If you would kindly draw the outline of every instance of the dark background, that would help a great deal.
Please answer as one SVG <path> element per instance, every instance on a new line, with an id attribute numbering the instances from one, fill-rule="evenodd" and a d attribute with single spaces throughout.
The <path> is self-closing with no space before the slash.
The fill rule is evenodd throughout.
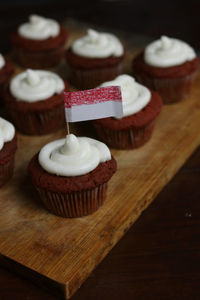
<path id="1" fill-rule="evenodd" d="M 64 0 L 37 0 L 33 1 L 17 0 L 0 0 L 0 51 L 4 53 L 8 51 L 9 45 L 8 33 L 15 29 L 18 25 L 27 20 L 29 14 L 35 13 L 54 18 L 61 22 L 67 18 L 74 18 L 81 21 L 114 29 L 119 29 L 137 34 L 141 34 L 150 36 L 154 38 L 158 37 L 163 34 L 182 39 L 188 42 L 198 50 L 200 47 L 199 31 L 200 27 L 200 0 L 183 1 L 179 0 L 168 1 L 154 0 L 149 1 L 145 0 L 99 0 L 95 1 L 89 0 L 82 1 L 78 0 L 62 1 Z"/>

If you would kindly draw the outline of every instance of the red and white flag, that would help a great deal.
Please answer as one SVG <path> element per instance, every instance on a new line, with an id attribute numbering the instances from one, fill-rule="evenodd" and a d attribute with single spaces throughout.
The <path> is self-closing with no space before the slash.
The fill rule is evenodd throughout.
<path id="1" fill-rule="evenodd" d="M 64 92 L 64 96 L 65 112 L 67 122 L 74 122 L 94 119 L 105 118 L 110 116 L 123 117 L 122 101 L 121 94 L 121 90 L 119 86 L 110 86 L 108 87 L 104 87 L 93 89 L 74 92 Z"/>

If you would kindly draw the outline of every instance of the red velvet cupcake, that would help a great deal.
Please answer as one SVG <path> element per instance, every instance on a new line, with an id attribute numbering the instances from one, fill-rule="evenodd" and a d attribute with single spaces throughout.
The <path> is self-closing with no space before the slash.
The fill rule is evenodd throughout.
<path id="1" fill-rule="evenodd" d="M 9 82 L 10 78 L 14 72 L 14 67 L 12 63 L 6 58 L 4 57 L 0 54 L 0 97 L 2 97 L 4 89 L 5 89 Z"/>
<path id="2" fill-rule="evenodd" d="M 65 125 L 65 118 L 63 96 L 63 91 L 68 89 L 68 84 L 61 79 L 58 75 L 52 72 L 39 70 L 34 71 L 30 69 L 17 75 L 11 80 L 9 88 L 4 92 L 4 99 L 6 107 L 14 123 L 18 130 L 25 134 L 32 135 L 41 135 L 53 132 L 57 130 Z"/>
<path id="3" fill-rule="evenodd" d="M 115 77 L 123 72 L 123 68 L 124 60 L 125 55 L 123 47 L 120 41 L 114 35 L 106 33 L 99 33 L 93 30 L 89 29 L 87 35 L 75 41 L 71 46 L 66 52 L 66 60 L 68 65 L 70 82 L 76 87 L 82 89 L 87 89 L 94 88 L 101 83 L 110 80 L 114 79 Z"/>
<path id="4" fill-rule="evenodd" d="M 199 60 L 194 51 L 189 45 L 179 40 L 169 38 L 164 36 L 159 40 L 155 41 L 146 47 L 144 51 L 137 56 L 133 61 L 133 72 L 138 81 L 150 88 L 159 92 L 162 97 L 165 104 L 168 104 L 178 102 L 188 97 L 199 65 Z"/>
<path id="5" fill-rule="evenodd" d="M 0 186 L 4 185 L 11 177 L 13 173 L 14 165 L 14 161 L 15 153 L 17 149 L 17 138 L 15 132 L 14 126 L 11 123 L 4 119 L 0 117 Z"/>
<path id="6" fill-rule="evenodd" d="M 27 68 L 31 68 L 35 69 L 40 68 L 50 68 L 57 65 L 63 57 L 67 40 L 68 34 L 65 28 L 59 25 L 55 20 L 49 19 L 44 18 L 36 15 L 31 15 L 29 18 L 29 23 L 22 24 L 17 31 L 13 33 L 11 37 L 11 41 L 13 46 L 13 52 L 14 56 L 19 64 Z"/>
<path id="7" fill-rule="evenodd" d="M 64 139 L 53 141 L 42 148 L 39 154 L 35 155 L 31 161 L 28 170 L 33 184 L 39 193 L 41 199 L 48 210 L 54 214 L 64 217 L 80 217 L 85 216 L 94 212 L 104 203 L 106 197 L 107 183 L 116 171 L 116 161 L 111 155 L 109 150 L 106 145 L 96 140 L 90 138 L 82 137 L 77 138 L 72 133 Z"/>
<path id="8" fill-rule="evenodd" d="M 114 80 L 103 84 L 100 86 L 120 86 L 122 94 L 123 114 L 123 118 L 117 119 L 112 117 L 101 119 L 96 119 L 93 123 L 97 131 L 98 137 L 104 142 L 110 146 L 114 148 L 123 149 L 130 149 L 137 148 L 143 145 L 151 138 L 155 122 L 155 120 L 159 114 L 161 110 L 162 106 L 162 100 L 160 96 L 157 92 L 150 90 L 140 84 L 136 83 L 134 79 L 128 75 L 121 75 Z"/>

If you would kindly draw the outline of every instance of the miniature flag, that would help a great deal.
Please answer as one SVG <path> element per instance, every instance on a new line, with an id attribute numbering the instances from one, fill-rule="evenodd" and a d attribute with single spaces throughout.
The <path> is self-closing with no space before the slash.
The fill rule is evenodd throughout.
<path id="1" fill-rule="evenodd" d="M 119 118 L 123 116 L 122 101 L 121 94 L 121 90 L 119 86 L 111 86 L 107 87 L 103 87 L 94 89 L 86 90 L 75 92 L 64 92 L 64 96 L 65 112 L 67 122 L 74 122 L 94 119 L 105 118 L 111 116 L 115 116 Z"/>

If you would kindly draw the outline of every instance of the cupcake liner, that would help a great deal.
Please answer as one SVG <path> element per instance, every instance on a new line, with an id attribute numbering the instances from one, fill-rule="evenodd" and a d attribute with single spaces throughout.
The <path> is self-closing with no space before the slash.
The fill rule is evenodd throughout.
<path id="1" fill-rule="evenodd" d="M 50 68 L 56 66 L 60 61 L 64 55 L 65 47 L 64 43 L 63 45 L 58 48 L 50 50 L 38 51 L 27 51 L 20 48 L 14 47 L 13 54 L 18 63 L 24 67 L 27 68 L 39 69 L 44 68 Z"/>
<path id="2" fill-rule="evenodd" d="M 14 163 L 14 155 L 12 158 L 5 163 L 4 164 L 0 164 L 0 186 L 4 185 L 12 176 L 13 175 Z"/>
<path id="3" fill-rule="evenodd" d="M 95 88 L 100 84 L 106 81 L 112 80 L 116 77 L 123 72 L 123 70 L 124 62 L 120 62 L 119 64 L 113 67 L 90 69 L 85 70 L 83 69 L 75 69 L 74 67 L 68 66 L 69 68 L 69 77 L 72 84 L 73 85 L 78 88 L 83 89 L 88 89 Z"/>
<path id="4" fill-rule="evenodd" d="M 148 87 L 152 89 L 157 91 L 161 96 L 163 100 L 164 104 L 170 104 L 178 102 L 183 100 L 188 97 L 193 83 L 195 78 L 196 72 L 183 77 L 173 78 L 151 78 L 138 74 L 135 75 L 138 81 Z"/>
<path id="5" fill-rule="evenodd" d="M 48 111 L 38 112 L 26 112 L 13 110 L 11 106 L 8 109 L 10 114 L 13 121 L 13 122 L 19 131 L 25 134 L 32 135 L 41 135 L 50 133 L 55 131 L 59 129 L 64 126 L 65 122 L 64 108 L 63 105 Z"/>
<path id="6" fill-rule="evenodd" d="M 121 149 L 132 149 L 140 147 L 143 145 L 151 138 L 154 127 L 155 122 L 153 119 L 153 121 L 144 127 L 138 128 L 134 128 L 132 127 L 128 129 L 124 130 L 114 130 L 107 128 L 103 127 L 100 125 L 94 122 L 94 125 L 96 129 L 99 138 L 108 145 L 114 148 Z"/>
<path id="7" fill-rule="evenodd" d="M 70 193 L 59 193 L 53 192 L 37 187 L 36 187 L 42 201 L 47 209 L 54 214 L 59 216 L 72 218 L 85 216 L 91 214 L 97 210 L 104 203 L 106 196 L 107 186 L 107 182 L 93 189 L 89 190 L 72 192 Z"/>

